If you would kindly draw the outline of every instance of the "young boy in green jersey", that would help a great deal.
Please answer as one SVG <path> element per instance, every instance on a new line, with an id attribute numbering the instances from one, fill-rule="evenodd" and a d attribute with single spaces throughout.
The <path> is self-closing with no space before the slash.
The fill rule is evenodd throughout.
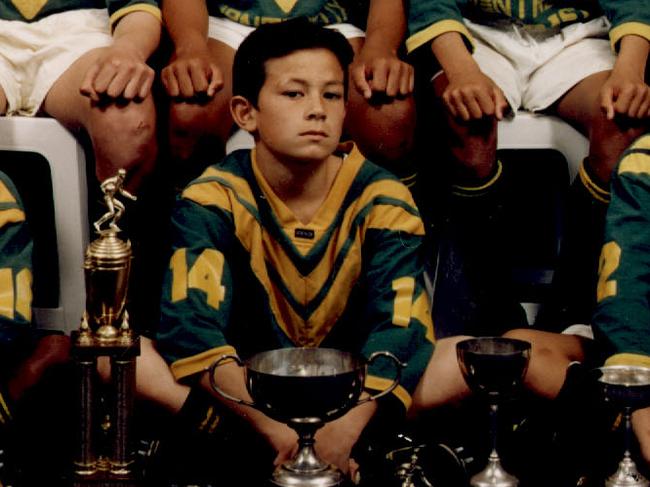
<path id="1" fill-rule="evenodd" d="M 232 93 L 231 72 L 234 54 L 242 40 L 258 25 L 300 17 L 307 17 L 311 22 L 338 30 L 348 39 L 356 53 L 350 72 L 351 86 L 345 129 L 366 156 L 379 163 L 386 164 L 400 176 L 409 176 L 412 168 L 404 167 L 412 147 L 415 113 L 413 98 L 413 68 L 399 58 L 407 25 L 402 1 L 384 0 L 357 2 L 346 0 L 302 0 L 294 1 L 257 0 L 249 2 L 226 0 L 168 0 L 163 3 L 163 14 L 174 48 L 172 58 L 162 73 L 162 80 L 171 99 L 169 122 L 170 150 L 182 163 L 199 150 L 226 144 L 234 125 L 229 110 L 229 101 Z"/>
<path id="2" fill-rule="evenodd" d="M 219 164 L 210 167 L 181 193 L 172 216 L 173 251 L 163 288 L 161 323 L 154 342 L 145 340 L 138 364 L 138 389 L 142 395 L 166 404 L 189 429 L 215 430 L 215 436 L 221 434 L 236 415 L 258 436 L 246 448 L 263 443 L 274 456 L 276 464 L 289 458 L 295 449 L 296 435 L 291 429 L 247 407 L 224 401 L 212 391 L 206 369 L 223 354 L 236 352 L 242 359 L 261 351 L 285 347 L 331 347 L 365 355 L 387 349 L 407 363 L 399 387 L 384 402 L 364 404 L 318 430 L 317 449 L 325 459 L 348 471 L 352 449 L 367 425 L 378 412 L 400 417 L 418 395 L 418 380 L 426 367 L 436 368 L 436 356 L 455 360 L 452 340 L 440 340 L 430 364 L 434 337 L 420 251 L 425 230 L 409 191 L 393 175 L 366 160 L 355 147 L 338 145 L 345 117 L 348 86 L 347 67 L 353 55 L 349 45 L 341 34 L 298 19 L 259 27 L 241 45 L 234 59 L 232 115 L 237 124 L 254 135 L 255 149 L 235 151 Z M 232 362 L 218 367 L 215 378 L 221 387 L 243 398 L 248 397 L 243 370 Z M 365 386 L 369 390 L 381 390 L 393 374 L 387 366 L 372 366 Z M 457 365 L 450 375 L 440 373 L 439 386 L 447 395 L 446 383 L 452 379 L 462 382 Z M 263 477 L 273 462 L 273 455 L 266 465 L 260 456 Z M 158 353 L 171 365 L 171 375 L 163 362 Z M 261 472 L 259 468 L 249 468 L 244 474 Z"/>
<path id="3" fill-rule="evenodd" d="M 647 0 L 550 2 L 538 0 L 507 1 L 410 0 L 408 51 L 417 58 L 416 69 L 425 75 L 437 104 L 432 110 L 443 114 L 453 162 L 451 195 L 449 202 L 452 227 L 468 253 L 482 287 L 489 287 L 497 292 L 487 292 L 488 297 L 497 300 L 506 287 L 505 279 L 498 280 L 498 275 L 508 275 L 505 247 L 508 229 L 498 226 L 506 199 L 509 174 L 497 159 L 497 122 L 519 110 L 555 114 L 580 129 L 590 140 L 589 154 L 582 165 L 568 197 L 568 214 L 560 261 L 554 284 L 554 296 L 545 320 L 556 327 L 588 322 L 594 305 L 597 259 L 602 243 L 602 227 L 609 196 L 609 179 L 611 171 L 624 149 L 646 129 L 650 110 L 650 90 L 645 77 L 650 41 L 650 4 Z"/>
<path id="4" fill-rule="evenodd" d="M 31 116 L 43 114 L 53 117 L 74 132 L 86 131 L 95 153 L 96 173 L 99 182 L 113 175 L 121 168 L 128 169 L 127 187 L 134 192 L 139 187 L 143 178 L 152 171 L 157 153 L 155 108 L 151 92 L 154 71 L 145 63 L 158 46 L 161 30 L 161 15 L 156 0 L 45 0 L 36 2 L 25 0 L 1 0 L 0 5 L 0 115 L 20 115 Z"/>

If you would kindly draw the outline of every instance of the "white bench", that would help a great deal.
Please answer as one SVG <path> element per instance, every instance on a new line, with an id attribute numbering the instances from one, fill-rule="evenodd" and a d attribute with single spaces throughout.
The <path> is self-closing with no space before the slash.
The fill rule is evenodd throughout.
<path id="1" fill-rule="evenodd" d="M 85 157 L 83 149 L 71 133 L 55 120 L 50 118 L 0 117 L 0 150 L 6 150 L 38 153 L 48 161 L 52 180 L 59 273 L 59 303 L 57 308 L 34 308 L 34 320 L 40 328 L 59 329 L 67 332 L 78 328 L 85 304 L 85 291 L 83 267 L 83 258 L 88 239 L 87 192 Z"/>

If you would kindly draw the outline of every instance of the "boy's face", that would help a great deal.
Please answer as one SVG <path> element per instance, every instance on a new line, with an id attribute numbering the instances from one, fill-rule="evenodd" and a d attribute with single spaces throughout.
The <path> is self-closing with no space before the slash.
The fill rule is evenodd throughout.
<path id="1" fill-rule="evenodd" d="M 287 56 L 270 60 L 265 63 L 266 78 L 259 95 L 257 108 L 252 108 L 251 116 L 258 136 L 256 145 L 258 152 L 267 151 L 280 160 L 299 162 L 322 161 L 331 155 L 338 145 L 345 115 L 344 84 L 344 72 L 334 54 L 325 49 L 310 49 L 297 51 Z"/>

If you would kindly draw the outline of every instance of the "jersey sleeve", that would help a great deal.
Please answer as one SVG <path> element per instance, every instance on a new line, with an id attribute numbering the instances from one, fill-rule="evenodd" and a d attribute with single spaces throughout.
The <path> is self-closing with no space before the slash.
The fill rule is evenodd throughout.
<path id="1" fill-rule="evenodd" d="M 610 21 L 611 25 L 610 36 L 610 41 L 613 49 L 617 50 L 620 40 L 627 35 L 637 35 L 644 38 L 650 42 L 650 0 L 600 0 L 601 7 Z"/>
<path id="2" fill-rule="evenodd" d="M 161 11 L 159 5 L 159 1 L 155 0 L 107 0 L 107 5 L 111 29 L 115 27 L 118 21 L 130 13 L 137 11 L 147 12 L 155 16 L 157 19 L 162 20 Z"/>
<path id="3" fill-rule="evenodd" d="M 398 196 L 379 197 L 369 216 L 364 233 L 363 254 L 365 278 L 370 282 L 367 300 L 366 318 L 371 328 L 362 350 L 366 358 L 376 351 L 389 351 L 407 366 L 402 370 L 400 384 L 392 393 L 407 409 L 410 405 L 412 393 L 425 369 L 433 351 L 434 333 L 430 309 L 430 301 L 425 288 L 422 256 L 421 256 L 424 228 L 422 221 L 407 189 L 397 182 L 403 190 Z M 393 365 L 386 359 L 378 360 L 369 367 L 366 387 L 375 390 L 383 390 L 390 384 L 395 374 Z"/>
<path id="4" fill-rule="evenodd" d="M 463 38 L 469 49 L 473 50 L 471 36 L 463 21 L 460 5 L 466 2 L 454 0 L 410 0 L 408 6 L 408 36 L 406 42 L 406 46 L 409 53 L 430 42 L 440 35 L 449 32 L 458 32 Z"/>
<path id="5" fill-rule="evenodd" d="M 4 173 L 0 173 L 0 340 L 10 342 L 20 334 L 24 332 L 31 323 L 32 285 L 32 239 L 26 222 L 24 209 L 14 186 L 10 180 Z"/>
<path id="6" fill-rule="evenodd" d="M 650 152 L 650 135 L 645 135 L 624 153 L 612 182 L 612 196 L 607 215 L 605 242 L 600 260 L 600 273 L 597 291 L 598 304 L 593 320 L 593 326 L 596 339 L 602 343 L 607 357 L 606 364 L 644 365 L 650 366 Z"/>
<path id="7" fill-rule="evenodd" d="M 205 206 L 186 199 L 179 199 L 172 216 L 172 255 L 165 275 L 161 300 L 161 320 L 156 337 L 158 350 L 170 365 L 174 377 L 178 380 L 188 377 L 205 370 L 221 355 L 235 352 L 234 348 L 227 343 L 225 335 L 232 307 L 232 278 L 227 259 L 230 237 L 233 233 L 232 215 L 222 208 Z"/>

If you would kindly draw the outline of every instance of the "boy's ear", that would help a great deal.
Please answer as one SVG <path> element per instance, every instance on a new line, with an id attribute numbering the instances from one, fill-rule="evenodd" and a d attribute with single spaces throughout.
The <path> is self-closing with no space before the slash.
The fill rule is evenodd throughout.
<path id="1" fill-rule="evenodd" d="M 254 107 L 249 100 L 241 96 L 234 96 L 230 102 L 230 109 L 234 122 L 241 128 L 249 132 L 254 132 L 256 129 L 256 119 L 255 115 L 256 111 Z"/>

